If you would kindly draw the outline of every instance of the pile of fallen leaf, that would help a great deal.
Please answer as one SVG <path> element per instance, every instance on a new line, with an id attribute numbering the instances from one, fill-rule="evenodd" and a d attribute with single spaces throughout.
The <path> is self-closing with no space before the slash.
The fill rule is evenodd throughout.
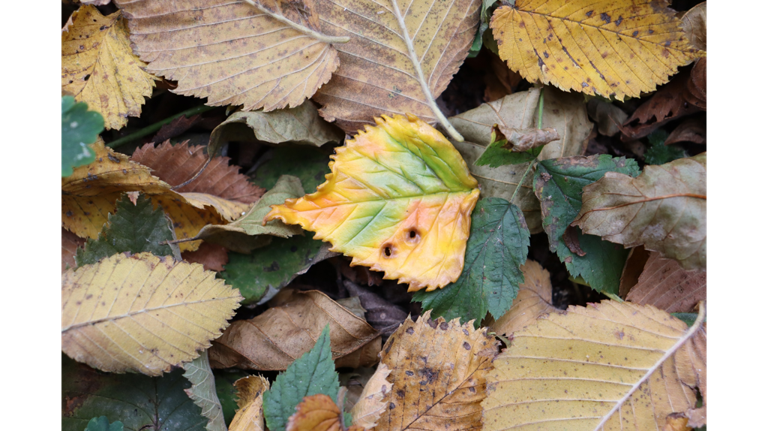
<path id="1" fill-rule="evenodd" d="M 480 0 L 381 2 L 366 0 L 62 0 L 62 427 L 69 431 L 171 430 L 246 431 L 372 430 L 647 429 L 678 431 L 706 426 L 706 2 L 678 2 L 611 0 L 554 2 Z"/>

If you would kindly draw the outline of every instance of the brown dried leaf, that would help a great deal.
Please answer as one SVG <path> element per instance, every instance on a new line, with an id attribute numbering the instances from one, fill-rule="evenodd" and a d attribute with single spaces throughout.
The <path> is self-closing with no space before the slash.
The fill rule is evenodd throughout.
<path id="1" fill-rule="evenodd" d="M 513 93 L 522 79 L 520 74 L 509 69 L 503 61 L 497 55 L 489 55 L 490 68 L 486 72 L 484 79 L 486 86 L 483 100 L 487 103 L 500 99 L 508 95 Z"/>
<path id="2" fill-rule="evenodd" d="M 670 313 L 679 312 L 692 312 L 697 304 L 701 301 L 706 300 L 706 271 L 684 271 L 676 260 L 662 258 L 658 252 L 652 252 L 639 278 L 637 285 L 631 288 L 626 298 L 629 301 L 640 304 L 649 304 Z"/>
<path id="3" fill-rule="evenodd" d="M 521 267 L 525 278 L 524 283 L 519 286 L 519 292 L 512 305 L 511 309 L 493 323 L 489 328 L 492 332 L 509 336 L 534 322 L 541 316 L 558 310 L 552 304 L 552 287 L 549 272 L 537 262 L 529 260 Z"/>
<path id="4" fill-rule="evenodd" d="M 488 335 L 485 328 L 476 331 L 471 323 L 460 325 L 458 319 L 448 322 L 441 318 L 432 321 L 429 310 L 415 322 L 409 319 L 391 336 L 383 348 L 381 361 L 392 370 L 389 380 L 394 386 L 384 400 L 388 406 L 375 429 L 379 431 L 396 430 L 436 429 L 450 431 L 454 430 L 477 429 L 482 428 L 482 409 L 480 404 L 485 398 L 486 373 L 493 368 L 492 359 L 498 350 L 498 342 Z"/>
<path id="5" fill-rule="evenodd" d="M 390 336 L 402 323 L 408 316 L 407 312 L 390 301 L 386 300 L 370 289 L 358 285 L 346 279 L 343 283 L 350 295 L 354 295 L 359 297 L 362 305 L 366 310 L 366 320 L 376 329 L 380 331 L 385 336 Z"/>
<path id="6" fill-rule="evenodd" d="M 621 108 L 611 103 L 596 98 L 590 100 L 587 105 L 590 119 L 594 121 L 597 125 L 598 132 L 602 135 L 607 136 L 613 136 L 621 131 L 621 126 L 627 120 L 628 116 Z"/>
<path id="7" fill-rule="evenodd" d="M 707 16 L 707 2 L 702 2 L 688 10 L 681 18 L 681 27 L 683 30 L 691 45 L 695 48 L 702 51 L 706 51 L 707 47 L 707 24 L 706 20 Z"/>
<path id="8" fill-rule="evenodd" d="M 178 82 L 178 87 L 172 92 L 188 96 L 207 97 L 209 106 L 242 105 L 248 111 L 262 108 L 266 111 L 299 105 L 329 79 L 339 63 L 336 52 L 329 43 L 321 41 L 309 34 L 316 26 L 313 1 L 287 2 L 276 0 L 256 0 L 255 6 L 243 1 L 215 0 L 158 1 L 144 0 L 114 0 L 128 20 L 135 52 L 148 63 L 147 70 Z"/>
<path id="9" fill-rule="evenodd" d="M 184 133 L 198 123 L 202 118 L 201 114 L 197 114 L 190 117 L 182 115 L 169 123 L 162 126 L 154 136 L 151 141 L 154 143 L 160 143 L 176 137 Z"/>
<path id="10" fill-rule="evenodd" d="M 349 412 L 351 414 L 353 424 L 371 429 L 375 427 L 381 415 L 385 410 L 388 405 L 384 402 L 384 398 L 391 390 L 393 385 L 386 380 L 391 372 L 385 363 L 380 363 L 376 371 L 366 384 L 357 402 Z"/>
<path id="11" fill-rule="evenodd" d="M 286 427 L 286 431 L 344 431 L 342 424 L 344 419 L 341 410 L 329 396 L 325 394 L 315 394 L 317 395 L 307 396 L 296 406 L 296 413 L 289 417 Z"/>
<path id="12" fill-rule="evenodd" d="M 76 268 L 75 256 L 77 249 L 85 244 L 85 239 L 79 237 L 73 233 L 63 228 L 62 229 L 62 274 L 69 268 Z"/>
<path id="13" fill-rule="evenodd" d="M 244 378 L 239 379 L 233 383 L 237 390 L 237 402 L 239 409 L 236 413 L 229 427 L 230 431 L 265 431 L 263 411 L 263 393 L 270 388 L 269 382 L 261 376 L 252 375 Z"/>
<path id="14" fill-rule="evenodd" d="M 690 142 L 698 144 L 706 144 L 706 116 L 695 116 L 697 117 L 687 119 L 677 126 L 665 141 L 665 145 L 669 145 L 682 142 Z"/>
<path id="15" fill-rule="evenodd" d="M 232 323 L 220 338 L 214 341 L 209 353 L 212 368 L 229 368 L 234 367 L 259 370 L 284 370 L 299 357 L 312 348 L 326 324 L 330 324 L 331 348 L 334 360 L 366 348 L 378 350 L 381 342 L 378 332 L 366 322 L 319 291 L 298 292 L 292 291 L 289 298 L 283 297 L 283 304 L 271 307 L 263 313 L 249 320 L 239 320 Z M 375 364 L 375 355 L 372 360 L 363 366 Z"/>
<path id="16" fill-rule="evenodd" d="M 202 264 L 205 270 L 218 271 L 224 271 L 224 265 L 229 262 L 227 249 L 219 245 L 203 242 L 196 251 L 187 251 L 182 254 L 182 258 L 186 261 L 192 263 L 197 263 Z"/>
<path id="17" fill-rule="evenodd" d="M 508 142 L 501 147 L 512 152 L 523 152 L 539 146 L 545 145 L 560 138 L 557 132 L 554 128 L 544 128 L 540 129 L 536 128 L 522 129 L 500 127 L 496 125 L 493 126 L 497 140 L 505 138 Z"/>
<path id="18" fill-rule="evenodd" d="M 702 58 L 697 60 L 691 72 L 690 77 L 686 84 L 686 88 L 684 94 L 686 101 L 695 106 L 704 110 L 706 110 L 706 99 L 707 77 L 706 58 Z"/>
<path id="19" fill-rule="evenodd" d="M 620 277 L 619 294 L 620 297 L 625 299 L 631 288 L 636 285 L 651 252 L 646 251 L 642 246 L 631 248 Z"/>

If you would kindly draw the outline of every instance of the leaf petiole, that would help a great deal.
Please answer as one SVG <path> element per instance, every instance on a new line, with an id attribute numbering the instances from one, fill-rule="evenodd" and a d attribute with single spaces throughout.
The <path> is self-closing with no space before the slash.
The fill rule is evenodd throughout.
<path id="1" fill-rule="evenodd" d="M 334 36 L 329 36 L 315 31 L 309 28 L 294 22 L 285 17 L 270 10 L 252 0 L 244 0 L 245 2 L 258 9 L 262 12 L 269 15 L 276 20 L 293 28 L 298 31 L 316 39 L 316 40 L 330 44 L 333 43 L 345 43 L 349 41 L 350 37 Z"/>

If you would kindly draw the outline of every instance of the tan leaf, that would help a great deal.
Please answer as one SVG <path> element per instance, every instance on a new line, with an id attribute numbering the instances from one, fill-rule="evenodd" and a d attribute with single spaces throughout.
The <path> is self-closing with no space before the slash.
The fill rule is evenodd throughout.
<path id="1" fill-rule="evenodd" d="M 693 47 L 699 50 L 706 51 L 707 47 L 707 2 L 702 2 L 688 10 L 681 18 L 681 27 Z"/>
<path id="2" fill-rule="evenodd" d="M 696 116 L 682 121 L 670 134 L 665 141 L 665 145 L 669 145 L 682 142 L 690 142 L 698 144 L 706 144 L 706 117 L 702 116 Z"/>
<path id="3" fill-rule="evenodd" d="M 319 111 L 323 117 L 336 123 L 350 135 L 363 128 L 363 124 L 373 124 L 373 118 L 381 115 L 412 114 L 431 124 L 439 121 L 453 139 L 462 140 L 441 112 L 434 101 L 445 89 L 467 55 L 479 24 L 481 0 L 460 0 L 449 2 L 430 0 L 407 3 L 379 3 L 373 0 L 318 0 L 318 9 L 323 33 L 349 37 L 351 41 L 334 47 L 339 51 L 340 65 L 330 81 L 319 90 L 313 98 L 325 106 Z"/>
<path id="4" fill-rule="evenodd" d="M 685 323 L 654 307 L 606 300 L 599 304 L 590 304 L 586 307 L 571 306 L 565 313 L 553 313 L 516 333 L 510 347 L 494 360 L 494 369 L 487 375 L 488 395 L 483 403 L 484 431 L 517 429 L 622 430 L 630 423 L 631 428 L 640 430 L 663 429 L 670 414 L 677 413 L 691 415 L 697 401 L 696 388 L 706 393 L 706 329 L 702 325 L 704 309 L 690 330 Z"/>
<path id="5" fill-rule="evenodd" d="M 706 271 L 684 271 L 676 260 L 662 258 L 658 252 L 652 252 L 646 263 L 637 283 L 628 293 L 626 300 L 642 305 L 649 304 L 670 313 L 677 312 L 692 312 L 697 303 L 706 299 Z"/>
<path id="6" fill-rule="evenodd" d="M 114 0 L 128 19 L 135 51 L 148 65 L 146 70 L 171 80 L 178 81 L 178 87 L 173 92 L 181 95 L 207 97 L 209 106 L 244 105 L 245 111 L 263 108 L 267 111 L 298 106 L 329 80 L 339 61 L 335 51 L 328 42 L 321 41 L 313 31 L 315 19 L 312 1 L 288 2 L 276 0 L 258 0 L 252 5 L 246 1 L 210 0 L 165 1 L 139 0 Z"/>
<path id="7" fill-rule="evenodd" d="M 270 388 L 269 382 L 264 377 L 252 375 L 235 381 L 234 385 L 237 390 L 237 403 L 239 408 L 231 422 L 229 428 L 230 431 L 265 431 L 263 411 L 263 393 Z"/>
<path id="8" fill-rule="evenodd" d="M 195 358 L 210 345 L 210 340 L 219 336 L 242 299 L 239 292 L 215 277 L 215 273 L 203 270 L 201 265 L 174 261 L 171 257 L 159 258 L 149 253 L 140 253 L 132 256 L 118 254 L 102 260 L 94 265 L 85 265 L 76 271 L 68 270 L 62 278 L 62 349 L 67 355 L 102 371 L 122 373 L 128 371 L 139 372 L 156 377 L 177 365 Z"/>
<path id="9" fill-rule="evenodd" d="M 229 368 L 234 367 L 259 370 L 284 370 L 299 357 L 313 347 L 326 324 L 330 324 L 331 348 L 334 359 L 340 358 L 379 340 L 375 349 L 380 350 L 380 339 L 377 331 L 366 322 L 319 291 L 298 292 L 290 292 L 291 298 L 282 305 L 274 306 L 252 319 L 235 321 L 213 345 L 209 352 L 212 368 Z M 373 361 L 364 366 L 372 366 L 376 359 L 374 355 Z"/>
<path id="10" fill-rule="evenodd" d="M 528 259 L 521 268 L 524 276 L 524 283 L 519 286 L 519 292 L 512 305 L 511 309 L 498 319 L 489 327 L 490 331 L 508 336 L 535 322 L 538 318 L 549 313 L 558 311 L 552 304 L 552 287 L 549 272 L 537 262 Z"/>
<path id="11" fill-rule="evenodd" d="M 139 117 L 145 97 L 151 96 L 155 78 L 144 71 L 145 65 L 132 52 L 125 23 L 119 12 L 104 17 L 95 6 L 85 5 L 72 14 L 72 22 L 62 33 L 62 90 L 74 96 L 78 102 L 87 102 L 89 109 L 102 113 L 106 129 L 119 129 L 126 125 L 128 116 Z"/>
<path id="12" fill-rule="evenodd" d="M 182 253 L 182 258 L 186 261 L 192 263 L 198 263 L 203 265 L 204 269 L 214 271 L 223 271 L 225 264 L 229 262 L 227 249 L 219 245 L 203 242 L 196 251 L 189 251 Z"/>
<path id="13" fill-rule="evenodd" d="M 647 165 L 637 178 L 610 171 L 600 180 L 584 187 L 581 211 L 572 225 L 581 227 L 584 233 L 601 236 L 605 240 L 622 244 L 627 248 L 643 244 L 648 251 L 659 251 L 662 256 L 678 260 L 684 269 L 704 269 L 706 265 L 706 152 L 694 157 L 679 159 L 663 165 Z"/>
<path id="14" fill-rule="evenodd" d="M 408 430 L 425 429 L 454 430 L 477 429 L 482 428 L 482 409 L 480 403 L 485 397 L 486 375 L 493 367 L 492 359 L 497 352 L 498 344 L 493 338 L 487 335 L 485 329 L 475 330 L 471 322 L 460 326 L 458 318 L 448 323 L 442 318 L 432 321 L 429 310 L 415 322 L 408 318 L 388 340 L 383 349 L 381 361 L 391 369 L 392 373 L 388 379 L 393 383 L 392 389 L 383 401 L 389 406 L 379 420 L 375 430 Z"/>
<path id="15" fill-rule="evenodd" d="M 551 84 L 566 91 L 575 91 L 623 100 L 626 96 L 639 97 L 641 93 L 654 91 L 657 85 L 667 82 L 680 66 L 690 63 L 697 55 L 697 50 L 690 45 L 673 11 L 665 3 L 654 0 L 627 2 L 612 0 L 571 0 L 566 6 L 561 2 L 545 2 L 530 0 L 517 0 L 512 7 L 504 4 L 495 10 L 490 25 L 499 47 L 499 55 L 513 71 L 517 71 L 530 82 L 540 81 L 545 84 Z"/>
<path id="16" fill-rule="evenodd" d="M 62 229 L 62 274 L 69 268 L 76 268 L 75 256 L 77 249 L 85 244 L 85 239 L 80 238 L 76 235 L 63 228 Z"/>
<path id="17" fill-rule="evenodd" d="M 376 371 L 366 384 L 357 402 L 350 411 L 353 424 L 361 426 L 364 428 L 373 429 L 382 414 L 386 409 L 387 405 L 384 401 L 385 396 L 390 393 L 393 385 L 386 380 L 391 371 L 385 363 L 380 363 Z"/>
<path id="18" fill-rule="evenodd" d="M 286 431 L 344 431 L 342 424 L 343 418 L 341 410 L 328 395 L 322 394 L 315 394 L 317 395 L 307 396 L 296 406 L 296 413 L 289 417 L 286 427 Z"/>

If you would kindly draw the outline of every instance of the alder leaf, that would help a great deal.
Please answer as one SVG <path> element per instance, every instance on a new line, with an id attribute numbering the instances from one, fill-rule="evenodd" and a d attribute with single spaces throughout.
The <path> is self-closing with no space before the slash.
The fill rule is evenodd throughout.
<path id="1" fill-rule="evenodd" d="M 387 405 L 383 400 L 391 391 L 393 384 L 387 381 L 387 378 L 392 371 L 383 363 L 379 363 L 378 367 L 366 384 L 358 400 L 349 412 L 352 418 L 352 423 L 367 429 L 373 429 L 381 416 L 386 409 Z"/>
<path id="2" fill-rule="evenodd" d="M 600 180 L 584 188 L 582 208 L 576 220 L 572 224 L 581 227 L 586 234 L 602 236 L 604 240 L 622 244 L 627 248 L 643 244 L 648 251 L 659 251 L 662 257 L 678 259 L 683 269 L 704 269 L 706 265 L 706 152 L 693 157 L 681 159 L 662 165 L 647 165 L 637 178 L 618 173 L 609 172 Z"/>
<path id="3" fill-rule="evenodd" d="M 470 216 L 478 197 L 477 182 L 469 173 L 466 164 L 454 147 L 438 131 L 412 115 L 407 117 L 399 116 L 376 118 L 377 127 L 366 126 L 366 130 L 347 141 L 345 146 L 337 148 L 331 164 L 332 172 L 315 193 L 275 206 L 265 218 L 265 222 L 276 219 L 316 232 L 315 238 L 333 243 L 331 250 L 353 257 L 352 265 L 363 265 L 385 273 L 385 278 L 409 284 L 409 291 L 440 288 L 457 279 L 461 272 L 469 230 Z"/>
<path id="4" fill-rule="evenodd" d="M 263 408 L 263 396 L 265 392 L 270 386 L 268 380 L 261 376 L 252 375 L 238 380 L 233 384 L 237 389 L 238 405 L 239 409 L 236 413 L 229 427 L 229 431 L 265 431 Z"/>
<path id="5" fill-rule="evenodd" d="M 105 258 L 118 253 L 129 252 L 134 254 L 144 252 L 149 252 L 156 256 L 172 256 L 174 252 L 173 247 L 164 243 L 173 240 L 173 228 L 161 209 L 153 210 L 151 201 L 145 195 L 140 195 L 135 205 L 124 195 L 116 204 L 116 213 L 108 215 L 109 224 L 104 226 L 97 240 L 87 239 L 84 248 L 79 248 L 75 256 L 78 267 L 88 264 L 94 264 Z"/>
<path id="6" fill-rule="evenodd" d="M 378 332 L 364 320 L 318 291 L 291 291 L 286 296 L 284 304 L 271 307 L 261 314 L 251 319 L 234 321 L 220 337 L 214 341 L 209 353 L 211 363 L 214 368 L 233 368 L 264 370 L 286 370 L 294 360 L 311 349 L 320 335 L 323 327 L 330 325 L 331 335 L 330 347 L 332 358 L 337 359 L 354 352 L 370 343 L 378 342 L 377 351 L 381 344 Z M 367 366 L 373 365 L 377 358 L 373 359 Z"/>
<path id="7" fill-rule="evenodd" d="M 104 17 L 95 6 L 84 5 L 72 14 L 71 23 L 62 32 L 62 90 L 71 95 L 79 102 L 86 102 L 89 107 L 102 115 L 106 129 L 119 129 L 126 125 L 128 116 L 139 117 L 145 97 L 151 96 L 155 78 L 144 70 L 146 65 L 134 55 L 131 48 L 126 25 L 119 12 Z"/>
<path id="8" fill-rule="evenodd" d="M 626 300 L 642 305 L 649 304 L 670 313 L 682 313 L 691 312 L 700 301 L 706 300 L 706 271 L 684 271 L 676 260 L 664 259 L 658 252 L 651 252 L 636 285 L 632 287 L 627 295 Z"/>
<path id="9" fill-rule="evenodd" d="M 696 408 L 696 387 L 705 393 L 706 371 L 706 329 L 702 326 L 703 310 L 696 322 L 690 329 L 681 321 L 653 307 L 607 300 L 587 307 L 572 306 L 564 313 L 554 313 L 515 333 L 510 347 L 494 360 L 494 368 L 487 376 L 488 394 L 483 404 L 484 429 L 491 431 L 535 426 L 539 429 L 575 429 L 584 430 L 623 429 L 627 422 L 637 429 L 663 429 L 670 415 L 681 414 L 691 416 Z"/>
<path id="10" fill-rule="evenodd" d="M 95 418 L 93 418 L 89 421 L 85 431 L 123 431 L 124 429 L 122 422 L 118 421 L 110 424 L 106 416 L 102 416 Z"/>
<path id="11" fill-rule="evenodd" d="M 519 287 L 519 293 L 512 303 L 512 307 L 490 325 L 488 330 L 510 337 L 514 333 L 535 322 L 541 316 L 558 310 L 552 304 L 552 286 L 549 272 L 536 261 L 527 260 L 521 268 L 525 280 Z"/>
<path id="12" fill-rule="evenodd" d="M 215 273 L 203 270 L 202 265 L 174 261 L 170 258 L 159 258 L 147 252 L 131 256 L 119 254 L 102 260 L 98 263 L 67 271 L 62 277 L 62 350 L 72 358 L 104 371 L 120 373 L 130 371 L 156 376 L 169 371 L 172 367 L 196 358 L 200 351 L 210 346 L 210 340 L 219 336 L 242 299 L 239 293 L 215 278 Z M 196 321 L 196 325 L 189 325 L 190 320 Z"/>
<path id="13" fill-rule="evenodd" d="M 513 71 L 519 72 L 527 81 L 553 85 L 566 91 L 575 91 L 623 100 L 626 96 L 639 97 L 641 93 L 654 91 L 657 85 L 667 82 L 679 67 L 691 63 L 697 56 L 697 50 L 691 46 L 674 13 L 666 4 L 655 0 L 643 0 L 627 3 L 610 0 L 579 0 L 569 2 L 566 8 L 559 2 L 538 2 L 531 0 L 517 0 L 513 7 L 504 5 L 496 9 L 491 20 L 493 35 L 499 46 L 499 55 Z"/>
<path id="14" fill-rule="evenodd" d="M 241 105 L 248 111 L 263 108 L 267 111 L 299 105 L 329 79 L 339 63 L 336 52 L 329 43 L 318 39 L 315 14 L 312 2 L 291 3 L 267 0 L 261 1 L 190 0 L 182 2 L 167 2 L 114 0 L 128 19 L 135 52 L 146 62 L 148 71 L 179 83 L 173 92 L 182 95 L 208 98 L 208 106 Z"/>
<path id="15" fill-rule="evenodd" d="M 89 146 L 97 140 L 99 135 L 104 128 L 104 119 L 98 112 L 89 111 L 86 103 L 75 103 L 75 99 L 71 96 L 62 96 L 62 178 L 72 175 L 74 167 L 85 165 L 94 162 L 95 154 Z"/>
<path id="16" fill-rule="evenodd" d="M 61 371 L 62 409 L 62 431 L 83 431 L 92 417 L 105 416 L 111 421 L 122 421 L 125 430 L 156 429 L 204 431 L 207 419 L 201 415 L 201 411 L 183 391 L 191 385 L 182 375 L 182 370 L 177 369 L 160 377 L 151 378 L 143 375 L 102 373 L 84 364 L 80 364 L 62 355 Z"/>
<path id="17" fill-rule="evenodd" d="M 463 322 L 474 320 L 476 328 L 489 311 L 493 317 L 498 318 L 508 310 L 518 292 L 518 287 L 524 279 L 520 268 L 527 258 L 530 235 L 521 211 L 514 205 L 502 199 L 494 198 L 487 198 L 480 200 L 472 215 L 472 223 L 463 272 L 457 281 L 437 291 L 427 292 L 420 291 L 414 295 L 413 300 L 421 302 L 424 310 L 431 309 L 433 315 L 441 316 L 449 320 L 459 317 Z"/>
<path id="18" fill-rule="evenodd" d="M 450 431 L 454 430 L 477 429 L 482 428 L 482 410 L 480 404 L 485 397 L 486 375 L 493 367 L 492 360 L 496 354 L 498 342 L 486 333 L 485 329 L 476 330 L 469 324 L 460 325 L 457 319 L 447 322 L 442 318 L 432 321 L 428 310 L 414 322 L 409 318 L 388 340 L 381 354 L 381 362 L 393 371 L 388 379 L 394 385 L 383 401 L 388 406 L 375 429 L 379 431 L 390 430 L 413 430 L 436 429 Z"/>
<path id="19" fill-rule="evenodd" d="M 618 172 L 637 177 L 640 171 L 637 164 L 633 159 L 615 158 L 605 154 L 586 157 L 582 156 L 545 160 L 538 164 L 534 178 L 534 192 L 541 203 L 542 225 L 549 238 L 550 250 L 556 252 L 561 261 L 565 263 L 570 274 L 575 277 L 582 277 L 591 288 L 612 295 L 619 295 L 620 276 L 629 251 L 596 237 L 584 235 L 575 228 L 566 229 L 577 216 L 581 207 L 581 196 L 583 187 L 603 177 L 606 172 Z M 574 244 L 578 246 L 585 254 L 573 252 Z"/>
<path id="20" fill-rule="evenodd" d="M 270 431 L 285 431 L 288 420 L 304 397 L 319 394 L 324 394 L 330 397 L 335 397 L 339 389 L 338 375 L 335 370 L 331 355 L 330 328 L 327 324 L 320 334 L 313 348 L 305 353 L 289 366 L 284 373 L 279 374 L 270 389 L 265 392 L 263 408 L 267 426 Z M 316 326 L 312 328 L 316 331 L 318 327 Z"/>
<path id="21" fill-rule="evenodd" d="M 207 351 L 204 351 L 200 356 L 191 362 L 184 364 L 185 372 L 183 376 L 193 384 L 189 389 L 185 389 L 185 393 L 191 398 L 196 405 L 202 409 L 202 415 L 209 419 L 205 429 L 208 431 L 227 431 L 227 427 L 223 416 L 222 407 L 217 396 L 214 377 L 209 364 Z"/>
<path id="22" fill-rule="evenodd" d="M 438 121 L 453 139 L 461 141 L 461 137 L 452 127 L 434 101 L 445 89 L 468 53 L 478 27 L 481 4 L 481 0 L 460 0 L 453 2 L 441 2 L 430 0 L 406 3 L 379 3 L 373 0 L 317 0 L 322 32 L 332 35 L 350 37 L 350 42 L 335 46 L 339 53 L 340 66 L 328 83 L 319 89 L 314 99 L 324 105 L 319 114 L 330 121 L 335 121 L 348 134 L 353 134 L 367 124 L 373 124 L 373 119 L 383 114 L 389 115 L 410 113 L 432 124 Z"/>

